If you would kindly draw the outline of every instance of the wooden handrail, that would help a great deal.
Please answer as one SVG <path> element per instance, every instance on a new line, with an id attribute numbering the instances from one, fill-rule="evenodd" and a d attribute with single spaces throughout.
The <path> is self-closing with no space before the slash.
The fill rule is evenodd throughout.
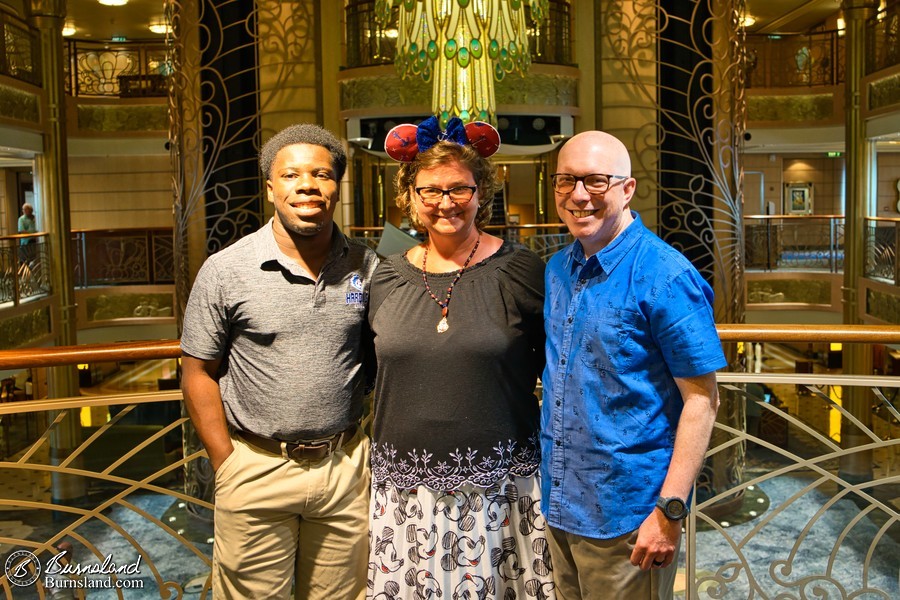
<path id="1" fill-rule="evenodd" d="M 181 356 L 179 340 L 154 341 L 33 348 L 0 351 L 0 370 L 17 369 L 32 367 L 49 367 L 84 363 L 177 358 Z M 718 324 L 717 329 L 722 343 L 744 342 L 823 342 L 900 344 L 900 326 L 884 325 L 798 325 L 742 324 Z"/>
<path id="2" fill-rule="evenodd" d="M 98 344 L 33 348 L 0 351 L 0 370 L 33 367 L 50 367 L 84 363 L 177 358 L 181 356 L 179 340 L 166 340 L 164 341 L 130 342 L 109 344 Z"/>

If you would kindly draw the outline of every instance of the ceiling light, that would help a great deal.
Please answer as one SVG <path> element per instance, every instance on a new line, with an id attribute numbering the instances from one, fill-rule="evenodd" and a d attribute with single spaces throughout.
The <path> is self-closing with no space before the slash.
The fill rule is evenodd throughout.
<path id="1" fill-rule="evenodd" d="M 128 0 L 97 0 L 100 4 L 108 6 L 122 6 L 128 3 Z"/>
<path id="2" fill-rule="evenodd" d="M 62 30 L 62 35 L 67 37 L 76 34 L 76 29 L 72 21 L 65 21 Z"/>
<path id="3" fill-rule="evenodd" d="M 838 31 L 838 36 L 843 36 L 845 32 L 846 28 L 846 24 L 843 17 L 838 17 L 836 23 L 837 33 Z"/>
<path id="4" fill-rule="evenodd" d="M 739 19 L 739 26 L 745 28 L 750 27 L 756 23 L 756 18 L 751 15 L 742 15 Z"/>
<path id="5" fill-rule="evenodd" d="M 167 34 L 172 32 L 171 25 L 166 21 L 165 17 L 158 17 L 151 19 L 149 25 L 149 29 L 152 33 L 159 34 Z"/>

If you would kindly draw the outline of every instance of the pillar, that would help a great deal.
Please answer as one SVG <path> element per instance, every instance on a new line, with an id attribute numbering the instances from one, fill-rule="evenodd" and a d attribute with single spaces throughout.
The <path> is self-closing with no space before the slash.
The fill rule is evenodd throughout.
<path id="1" fill-rule="evenodd" d="M 25 7 L 29 23 L 37 30 L 40 37 L 40 57 L 47 126 L 43 135 L 43 152 L 36 160 L 36 174 L 42 195 L 43 219 L 49 234 L 48 238 L 51 260 L 51 287 L 56 300 L 53 316 L 57 345 L 77 345 L 76 311 L 73 278 L 67 161 L 66 100 L 64 85 L 64 59 L 62 29 L 66 12 L 65 0 L 28 0 Z M 81 442 L 80 421 L 77 410 L 72 410 L 51 432 L 51 463 L 59 465 Z M 48 395 L 52 398 L 66 398 L 80 395 L 76 366 L 53 367 L 48 370 Z M 55 503 L 70 504 L 86 497 L 86 483 L 83 478 L 54 472 L 52 476 L 52 498 Z"/>
<path id="2" fill-rule="evenodd" d="M 843 324 L 861 324 L 859 305 L 860 297 L 859 282 L 864 273 L 864 231 L 867 206 L 866 200 L 870 154 L 861 112 L 861 81 L 865 74 L 865 24 L 867 19 L 875 15 L 878 3 L 873 0 L 844 0 L 842 6 L 846 25 L 845 40 L 845 105 L 846 194 L 844 248 L 843 313 Z M 871 480 L 873 473 L 871 449 L 841 457 L 839 475 L 848 482 L 857 483 Z M 847 374 L 870 375 L 872 371 L 872 346 L 865 344 L 848 344 L 843 347 L 843 371 Z M 871 427 L 871 391 L 865 387 L 844 387 L 843 406 L 866 427 Z M 871 442 L 870 438 L 848 420 L 843 418 L 841 430 L 841 447 L 850 448 Z"/>

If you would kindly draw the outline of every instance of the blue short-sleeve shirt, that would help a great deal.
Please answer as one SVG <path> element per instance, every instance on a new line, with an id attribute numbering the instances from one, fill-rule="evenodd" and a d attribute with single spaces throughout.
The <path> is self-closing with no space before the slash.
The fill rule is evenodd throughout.
<path id="1" fill-rule="evenodd" d="M 578 241 L 551 257 L 546 272 L 545 320 L 547 361 L 543 377 L 542 431 L 542 510 L 550 525 L 586 537 L 608 539 L 636 530 L 654 507 L 668 469 L 683 401 L 674 379 L 706 374 L 726 366 L 712 311 L 713 291 L 687 259 L 644 226 L 636 212 L 631 212 L 635 220 L 603 250 L 587 259 Z"/>

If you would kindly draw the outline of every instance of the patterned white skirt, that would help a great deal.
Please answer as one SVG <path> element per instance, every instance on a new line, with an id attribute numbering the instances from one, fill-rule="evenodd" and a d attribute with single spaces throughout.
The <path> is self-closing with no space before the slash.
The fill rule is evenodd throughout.
<path id="1" fill-rule="evenodd" d="M 402 490 L 389 483 L 373 483 L 370 505 L 370 543 L 367 598 L 374 600 L 407 599 L 422 600 L 441 597 L 450 600 L 546 600 L 555 598 L 549 550 L 545 535 L 546 523 L 540 511 L 540 485 L 537 474 L 529 477 L 508 476 L 487 488 L 467 484 L 456 490 L 437 493 L 422 485 L 412 490 Z"/>

